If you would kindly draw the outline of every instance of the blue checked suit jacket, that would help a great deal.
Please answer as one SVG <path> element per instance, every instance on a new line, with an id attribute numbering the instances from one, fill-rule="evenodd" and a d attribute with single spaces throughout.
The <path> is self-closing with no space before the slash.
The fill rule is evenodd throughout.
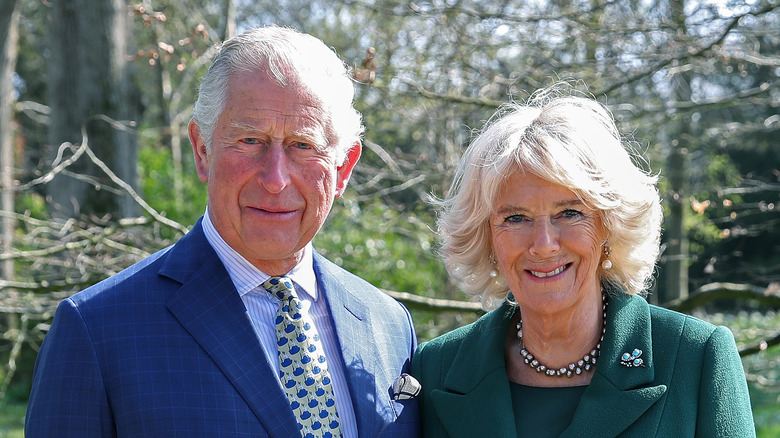
<path id="1" fill-rule="evenodd" d="M 242 302 L 220 260 L 206 240 L 200 222 L 174 246 L 157 253 L 114 276 L 61 302 L 51 327 L 37 358 L 25 429 L 27 437 L 269 437 L 288 438 L 300 435 L 285 395 L 260 346 Z M 416 400 L 397 402 L 391 399 L 391 384 L 403 372 L 407 372 L 417 342 L 410 316 L 403 306 L 363 280 L 347 272 L 315 253 L 314 269 L 328 303 L 341 349 L 360 437 L 418 437 L 418 417 Z"/>

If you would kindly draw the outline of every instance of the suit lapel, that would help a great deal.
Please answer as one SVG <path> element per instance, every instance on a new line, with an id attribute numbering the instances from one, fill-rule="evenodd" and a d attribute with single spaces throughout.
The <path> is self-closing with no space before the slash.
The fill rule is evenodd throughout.
<path id="1" fill-rule="evenodd" d="M 328 305 L 341 351 L 346 376 L 356 417 L 359 436 L 376 436 L 381 423 L 377 418 L 381 395 L 376 393 L 377 360 L 365 360 L 369 358 L 374 359 L 379 357 L 371 322 L 369 309 L 355 293 L 344 283 L 345 278 L 339 275 L 325 258 L 314 252 L 314 269 Z"/>
<path id="2" fill-rule="evenodd" d="M 583 395 L 571 425 L 561 436 L 568 437 L 588 435 L 595 436 L 616 436 L 630 426 L 664 395 L 667 389 L 666 385 L 653 385 L 655 374 L 655 365 L 653 359 L 650 313 L 648 303 L 638 296 L 629 297 L 618 291 L 610 300 L 608 312 L 608 324 L 599 359 L 592 381 Z M 630 353 L 635 349 L 642 350 L 643 367 L 627 367 L 621 364 L 621 356 L 625 353 Z"/>
<path id="3" fill-rule="evenodd" d="M 172 249 L 159 273 L 183 284 L 181 288 L 170 296 L 166 304 L 171 313 L 202 347 L 244 399 L 271 436 L 282 438 L 297 435 L 298 429 L 291 411 L 277 408 L 287 405 L 288 401 L 279 384 L 278 379 L 263 353 L 243 304 L 227 272 L 216 254 L 205 238 L 199 222 L 189 234 L 180 240 Z"/>
<path id="4" fill-rule="evenodd" d="M 505 367 L 503 354 L 506 335 L 515 308 L 506 302 L 502 307 L 488 314 L 476 322 L 463 340 L 444 381 L 443 390 L 435 390 L 431 392 L 431 401 L 443 425 L 450 437 L 468 437 L 479 436 L 502 437 L 517 437 L 514 419 L 510 389 Z"/>

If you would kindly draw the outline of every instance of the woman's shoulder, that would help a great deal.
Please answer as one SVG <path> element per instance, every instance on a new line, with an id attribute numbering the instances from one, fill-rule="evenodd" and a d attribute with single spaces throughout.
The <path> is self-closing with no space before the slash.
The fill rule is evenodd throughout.
<path id="1" fill-rule="evenodd" d="M 724 326 L 718 326 L 693 316 L 657 306 L 651 305 L 650 310 L 654 339 L 667 338 L 679 339 L 680 346 L 690 351 L 707 348 L 725 348 L 729 350 L 736 348 L 733 334 L 730 329 Z"/>
<path id="2" fill-rule="evenodd" d="M 708 336 L 718 328 L 715 325 L 690 315 L 654 305 L 650 305 L 650 312 L 654 329 L 655 327 L 664 328 L 678 328 L 691 335 L 703 335 Z"/>

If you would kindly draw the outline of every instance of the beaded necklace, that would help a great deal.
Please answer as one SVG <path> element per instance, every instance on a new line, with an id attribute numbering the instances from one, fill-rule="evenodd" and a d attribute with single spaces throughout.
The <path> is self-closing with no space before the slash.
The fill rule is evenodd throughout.
<path id="1" fill-rule="evenodd" d="M 565 376 L 570 378 L 593 369 L 597 362 L 606 329 L 606 324 L 607 308 L 608 304 L 607 295 L 602 293 L 602 310 L 603 314 L 601 335 L 597 344 L 592 350 L 581 359 L 557 370 L 551 368 L 539 362 L 525 347 L 523 342 L 522 327 L 522 314 L 516 326 L 517 330 L 517 335 L 520 345 L 520 352 L 524 362 L 537 371 L 551 377 L 560 377 Z"/>

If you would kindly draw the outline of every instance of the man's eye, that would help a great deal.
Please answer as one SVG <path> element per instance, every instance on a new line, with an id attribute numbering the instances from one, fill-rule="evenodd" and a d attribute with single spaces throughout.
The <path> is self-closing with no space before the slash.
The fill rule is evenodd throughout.
<path id="1" fill-rule="evenodd" d="M 307 143 L 303 142 L 295 142 L 294 145 L 295 148 L 302 149 L 313 149 L 313 146 Z"/>
<path id="2" fill-rule="evenodd" d="M 243 143 L 250 144 L 259 144 L 260 142 L 261 141 L 257 138 L 253 138 L 249 137 L 251 138 L 243 138 L 242 141 Z"/>

